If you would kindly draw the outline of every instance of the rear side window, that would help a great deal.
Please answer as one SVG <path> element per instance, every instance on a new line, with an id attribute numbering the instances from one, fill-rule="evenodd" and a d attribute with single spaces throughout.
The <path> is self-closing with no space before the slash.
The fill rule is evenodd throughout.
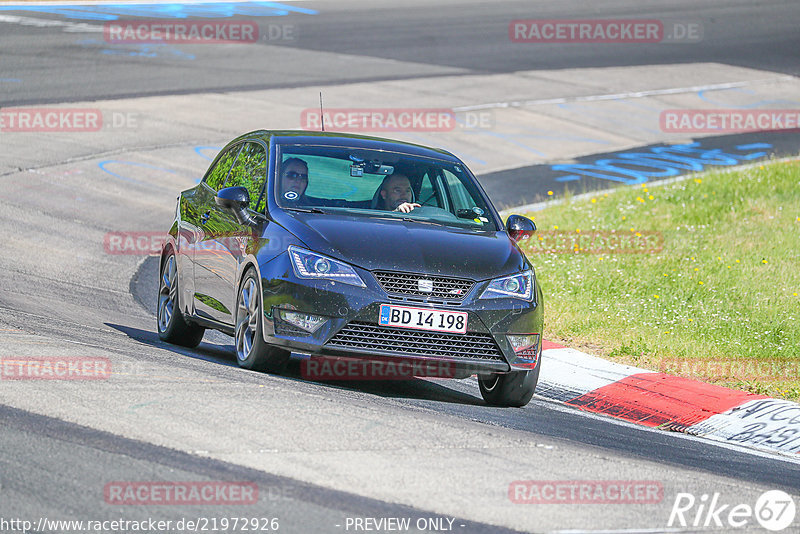
<path id="1" fill-rule="evenodd" d="M 207 175 L 205 181 L 215 192 L 222 188 L 238 152 L 242 145 L 235 145 L 227 150 L 218 159 Z"/>
<path id="2" fill-rule="evenodd" d="M 452 201 L 456 210 L 461 209 L 470 209 L 476 206 L 476 201 L 466 188 L 463 182 L 455 175 L 445 169 L 444 173 Z"/>
<path id="3" fill-rule="evenodd" d="M 442 207 L 437 190 L 440 188 L 435 188 L 431 178 L 431 172 L 427 172 L 422 176 L 419 193 L 417 198 L 417 202 L 425 206 Z"/>
<path id="4" fill-rule="evenodd" d="M 266 151 L 262 145 L 252 142 L 244 143 L 228 176 L 225 187 L 243 187 L 247 188 L 251 201 L 250 208 L 259 212 L 263 210 L 265 200 L 261 192 L 266 179 Z"/>

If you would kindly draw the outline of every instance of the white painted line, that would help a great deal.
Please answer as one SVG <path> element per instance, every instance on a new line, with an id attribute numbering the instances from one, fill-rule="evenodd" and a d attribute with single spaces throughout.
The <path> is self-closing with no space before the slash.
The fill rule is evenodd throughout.
<path id="1" fill-rule="evenodd" d="M 53 19 L 48 19 L 0 14 L 0 22 L 19 24 L 24 26 L 45 27 L 64 27 L 65 31 L 74 32 L 103 33 L 103 26 L 95 24 L 72 22 Z"/>
<path id="2" fill-rule="evenodd" d="M 560 104 L 578 102 L 589 102 L 638 98 L 654 96 L 679 94 L 715 90 L 722 90 L 783 81 L 795 80 L 796 78 L 790 75 L 785 75 L 776 77 L 755 80 L 683 87 L 617 93 L 556 98 L 548 99 L 498 102 L 456 107 L 452 108 L 456 112 L 498 108 L 513 108 L 530 106 Z"/>

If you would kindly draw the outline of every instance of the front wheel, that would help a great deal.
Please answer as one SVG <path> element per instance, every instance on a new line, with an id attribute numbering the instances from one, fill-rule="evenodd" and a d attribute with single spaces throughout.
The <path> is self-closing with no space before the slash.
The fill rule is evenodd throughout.
<path id="1" fill-rule="evenodd" d="M 540 366 L 538 364 L 534 370 L 526 371 L 514 371 L 507 373 L 497 373 L 485 376 L 478 375 L 479 388 L 482 395 L 487 404 L 495 406 L 520 407 L 527 405 L 535 391 L 538 381 Z"/>
<path id="2" fill-rule="evenodd" d="M 272 372 L 281 372 L 289 358 L 289 352 L 279 348 L 267 345 L 263 339 L 262 326 L 263 315 L 261 297 L 255 271 L 251 268 L 246 273 L 240 287 L 237 300 L 235 330 L 235 341 L 237 362 L 242 368 Z"/>
<path id="3" fill-rule="evenodd" d="M 178 302 L 178 275 L 175 255 L 171 250 L 163 260 L 159 285 L 157 309 L 157 316 L 158 334 L 160 339 L 169 343 L 194 348 L 199 344 L 203 337 L 205 329 L 197 325 L 188 323 L 180 310 Z"/>

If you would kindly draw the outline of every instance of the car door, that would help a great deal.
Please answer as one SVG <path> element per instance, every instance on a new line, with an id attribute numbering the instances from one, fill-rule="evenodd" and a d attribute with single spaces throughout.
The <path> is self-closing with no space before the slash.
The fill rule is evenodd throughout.
<path id="1" fill-rule="evenodd" d="M 214 275 L 207 270 L 206 254 L 213 253 L 213 235 L 219 231 L 220 219 L 214 199 L 217 191 L 223 187 L 230 171 L 242 146 L 241 142 L 225 150 L 217 159 L 207 173 L 200 185 L 195 188 L 191 202 L 191 219 L 186 221 L 186 239 L 190 241 L 193 288 L 191 297 L 195 314 L 202 317 L 218 320 L 218 312 L 214 310 L 219 307 L 211 299 L 210 294 L 213 293 Z"/>
<path id="2" fill-rule="evenodd" d="M 233 212 L 219 207 L 211 194 L 204 213 L 205 220 L 202 224 L 203 236 L 195 250 L 196 308 L 198 313 L 222 323 L 232 325 L 234 320 L 236 297 L 236 275 L 246 244 L 252 237 L 254 228 L 237 220 Z M 247 187 L 251 200 L 250 209 L 255 212 L 262 213 L 265 199 L 262 193 L 266 175 L 266 149 L 260 143 L 254 141 L 244 143 L 239 151 L 224 183 L 224 187 Z"/>

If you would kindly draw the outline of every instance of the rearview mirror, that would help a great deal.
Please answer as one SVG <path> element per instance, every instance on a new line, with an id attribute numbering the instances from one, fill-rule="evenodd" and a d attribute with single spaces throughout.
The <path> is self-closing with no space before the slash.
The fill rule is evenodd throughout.
<path id="1" fill-rule="evenodd" d="M 536 230 L 536 226 L 534 222 L 526 217 L 519 215 L 510 215 L 507 220 L 506 225 L 509 236 L 516 242 L 529 238 Z"/>

